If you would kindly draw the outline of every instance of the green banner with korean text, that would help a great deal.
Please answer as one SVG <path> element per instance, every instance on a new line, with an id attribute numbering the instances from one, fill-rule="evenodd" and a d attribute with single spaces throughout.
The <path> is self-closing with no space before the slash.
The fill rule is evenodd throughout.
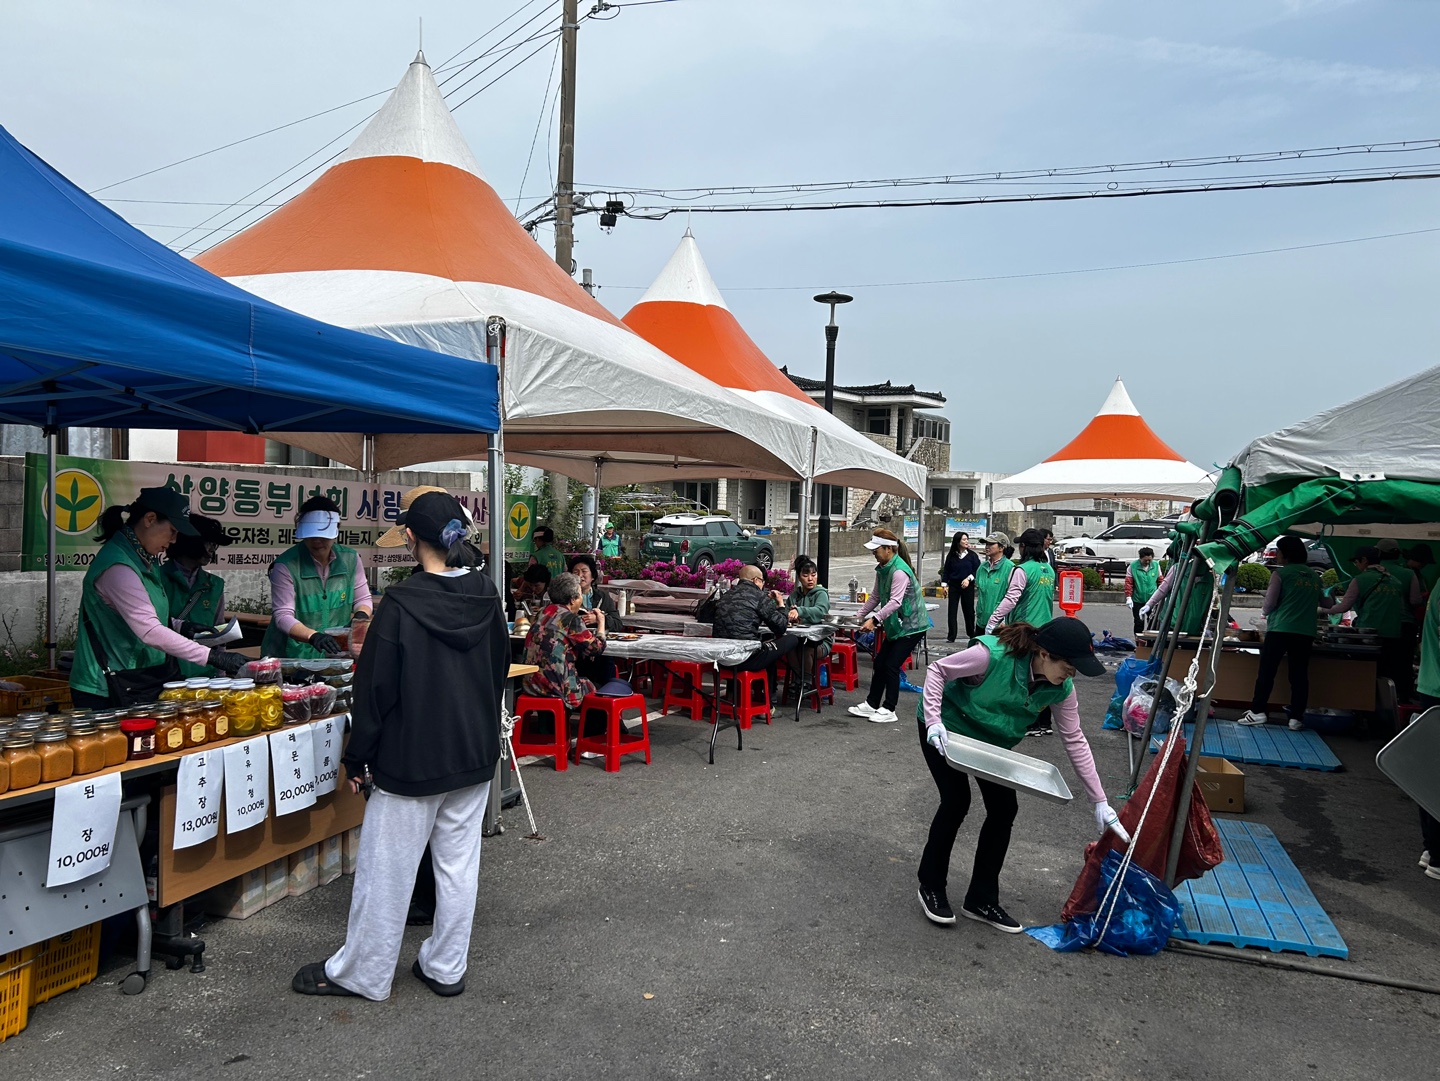
<path id="1" fill-rule="evenodd" d="M 57 529 L 56 564 L 60 570 L 85 570 L 100 547 L 96 536 L 100 516 L 110 504 L 127 505 L 143 487 L 167 486 L 189 497 L 191 512 L 218 520 L 234 543 L 218 550 L 217 568 L 264 568 L 293 543 L 298 506 L 315 494 L 328 496 L 340 507 L 341 519 L 338 542 L 356 548 L 366 566 L 406 565 L 414 560 L 404 549 L 377 549 L 375 540 L 394 523 L 406 485 L 343 480 L 320 475 L 256 473 L 232 466 L 119 461 L 62 455 L 57 457 L 56 480 Z M 21 566 L 25 570 L 45 570 L 47 543 L 47 469 L 44 455 L 26 454 Z M 485 492 L 453 492 L 483 530 L 488 522 L 488 502 Z"/>

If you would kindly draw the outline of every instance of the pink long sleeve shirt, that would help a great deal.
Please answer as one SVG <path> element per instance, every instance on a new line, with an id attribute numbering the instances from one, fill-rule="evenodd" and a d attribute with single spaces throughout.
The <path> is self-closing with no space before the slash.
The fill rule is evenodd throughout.
<path id="1" fill-rule="evenodd" d="M 992 634 L 995 628 L 1001 625 L 1018 602 L 1028 582 L 1025 572 L 1016 566 L 1012 572 L 1005 595 L 987 621 L 985 633 Z"/>
<path id="2" fill-rule="evenodd" d="M 161 650 L 169 656 L 201 665 L 209 664 L 209 648 L 179 634 L 161 623 L 153 603 L 143 583 L 133 567 L 117 563 L 105 570 L 95 581 L 96 592 L 104 603 L 121 616 L 132 633 L 146 645 Z"/>
<path id="3" fill-rule="evenodd" d="M 289 571 L 283 564 L 276 563 L 271 566 L 269 574 L 271 588 L 272 618 L 281 632 L 287 635 L 298 620 L 295 614 L 295 586 Z M 374 606 L 363 569 L 357 559 L 354 575 L 352 610 L 362 608 L 370 611 Z M 331 563 L 321 566 L 316 563 L 322 585 L 327 581 Z"/>
<path id="4" fill-rule="evenodd" d="M 990 662 L 990 650 L 983 644 L 978 644 L 934 662 L 927 668 L 922 695 L 923 718 L 927 727 L 942 723 L 941 708 L 946 682 L 963 678 L 975 686 L 983 680 Z M 1107 800 L 1089 745 L 1081 727 L 1077 695 L 1073 689 L 1069 696 L 1052 707 L 1052 719 L 1062 738 L 1067 755 L 1092 804 Z"/>
<path id="5" fill-rule="evenodd" d="M 873 594 L 864 602 L 858 616 L 862 620 L 873 612 L 873 617 L 877 623 L 882 623 L 890 615 L 899 610 L 903 601 L 907 585 L 910 579 L 909 573 L 903 563 L 898 563 L 892 576 L 889 595 L 884 604 L 877 609 L 876 606 L 879 602 L 878 595 Z"/>

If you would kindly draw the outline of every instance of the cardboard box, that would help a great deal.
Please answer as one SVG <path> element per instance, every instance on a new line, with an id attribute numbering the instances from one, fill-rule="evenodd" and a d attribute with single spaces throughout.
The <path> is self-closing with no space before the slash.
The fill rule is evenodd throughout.
<path id="1" fill-rule="evenodd" d="M 267 907 L 266 884 L 266 868 L 260 868 L 245 873 L 204 893 L 202 899 L 203 910 L 208 914 L 232 919 L 245 919 Z"/>
<path id="2" fill-rule="evenodd" d="M 305 894 L 319 885 L 319 845 L 311 845 L 288 856 L 287 895 L 292 897 Z"/>
<path id="3" fill-rule="evenodd" d="M 266 892 L 266 901 L 267 905 L 276 903 L 288 896 L 289 878 L 289 862 L 288 857 L 281 857 L 266 865 L 265 870 Z"/>
<path id="4" fill-rule="evenodd" d="M 1243 772 L 1230 761 L 1218 757 L 1200 756 L 1196 776 L 1196 781 L 1210 810 L 1234 813 L 1243 813 L 1245 809 L 1245 778 Z"/>
<path id="5" fill-rule="evenodd" d="M 341 836 L 337 835 L 321 842 L 318 847 L 319 857 L 318 885 L 325 885 L 340 878 L 342 873 Z"/>
<path id="6" fill-rule="evenodd" d="M 346 831 L 341 837 L 342 873 L 346 875 L 354 874 L 357 866 L 362 826 L 357 825 Z"/>

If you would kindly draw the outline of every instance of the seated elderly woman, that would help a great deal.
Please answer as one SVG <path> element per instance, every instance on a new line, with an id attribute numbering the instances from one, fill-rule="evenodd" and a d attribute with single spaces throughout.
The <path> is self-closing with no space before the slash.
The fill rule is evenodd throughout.
<path id="1" fill-rule="evenodd" d="M 580 553 L 569 557 L 569 571 L 578 578 L 582 594 L 581 618 L 589 626 L 594 626 L 598 614 L 603 614 L 611 630 L 618 630 L 620 625 L 618 609 L 614 601 L 600 586 L 600 576 L 596 559 L 592 554 Z"/>
<path id="2" fill-rule="evenodd" d="M 569 572 L 552 578 L 548 587 L 549 603 L 535 620 L 526 638 L 524 656 L 525 663 L 537 666 L 540 671 L 524 677 L 523 690 L 526 695 L 560 698 L 569 710 L 577 710 L 585 696 L 592 693 L 611 694 L 630 694 L 630 685 L 613 678 L 614 667 L 601 659 L 605 646 L 605 617 L 598 612 L 594 629 L 586 626 L 581 617 L 581 591 L 577 577 Z M 608 665 L 608 674 L 596 664 Z M 601 685 L 597 690 L 597 675 Z"/>

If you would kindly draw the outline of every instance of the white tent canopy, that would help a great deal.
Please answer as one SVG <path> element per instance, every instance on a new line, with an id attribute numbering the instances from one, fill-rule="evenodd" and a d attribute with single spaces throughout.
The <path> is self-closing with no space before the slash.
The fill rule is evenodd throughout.
<path id="1" fill-rule="evenodd" d="M 1121 380 L 1117 378 L 1099 412 L 1074 440 L 1041 463 L 994 484 L 994 499 L 1014 498 L 1028 505 L 1079 498 L 1194 500 L 1209 493 L 1214 483 L 1206 471 L 1184 459 L 1153 432 L 1135 407 Z"/>

